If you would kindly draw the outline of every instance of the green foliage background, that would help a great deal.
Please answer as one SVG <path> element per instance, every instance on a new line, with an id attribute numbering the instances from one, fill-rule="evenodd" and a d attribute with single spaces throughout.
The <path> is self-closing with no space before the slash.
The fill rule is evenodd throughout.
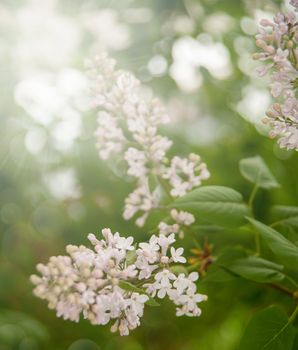
<path id="1" fill-rule="evenodd" d="M 103 227 L 133 235 L 138 242 L 148 236 L 145 231 L 122 219 L 121 215 L 124 199 L 133 187 L 121 178 L 121 166 L 112 171 L 111 165 L 98 159 L 93 133 L 96 126 L 96 111 L 84 112 L 82 131 L 69 152 L 59 152 L 53 145 L 48 127 L 43 128 L 49 138 L 42 152 L 36 155 L 29 152 L 24 145 L 25 134 L 37 124 L 14 99 L 14 90 L 22 75 L 18 61 L 12 50 L 18 33 L 14 25 L 0 24 L 1 38 L 1 80 L 0 197 L 0 350 L 33 350 L 37 349 L 58 350 L 157 350 L 161 349 L 184 350 L 237 350 L 245 327 L 254 314 L 272 304 L 277 304 L 289 315 L 295 306 L 292 298 L 272 288 L 234 276 L 217 283 L 202 279 L 198 289 L 210 297 L 203 307 L 201 318 L 176 318 L 174 306 L 165 301 L 157 308 L 146 308 L 141 326 L 127 337 L 111 334 L 108 327 L 95 327 L 83 320 L 78 324 L 58 319 L 45 303 L 33 296 L 29 278 L 38 262 L 46 262 L 51 255 L 64 254 L 65 244 L 87 244 L 86 236 L 90 232 L 98 233 Z M 163 132 L 175 141 L 171 153 L 184 155 L 190 152 L 198 152 L 208 165 L 212 177 L 205 184 L 231 186 L 242 193 L 247 201 L 253 185 L 241 177 L 238 164 L 241 158 L 261 155 L 281 186 L 268 191 L 260 190 L 256 196 L 254 212 L 257 219 L 266 223 L 271 223 L 270 208 L 273 204 L 298 205 L 298 153 L 281 151 L 274 141 L 259 133 L 255 126 L 243 118 L 235 107 L 242 97 L 243 87 L 251 83 L 258 89 L 263 83 L 252 75 L 248 76 L 238 67 L 241 54 L 235 45 L 235 38 L 247 37 L 247 52 L 254 52 L 253 39 L 240 27 L 241 19 L 252 17 L 256 8 L 275 11 L 281 3 L 270 1 L 207 0 L 197 1 L 151 0 L 141 1 L 63 0 L 56 3 L 56 11 L 68 18 L 77 19 L 82 8 L 100 9 L 112 8 L 121 15 L 129 8 L 149 8 L 154 14 L 149 22 L 133 25 L 131 29 L 131 45 L 122 51 L 112 52 L 122 67 L 130 69 L 153 88 L 155 93 L 166 101 L 175 96 L 182 104 L 180 119 Z M 193 32 L 193 38 L 203 32 L 203 19 L 214 13 L 225 13 L 235 20 L 233 28 L 224 34 L 214 31 L 214 41 L 221 41 L 229 49 L 233 72 L 227 79 L 216 79 L 202 67 L 203 85 L 192 94 L 181 91 L 170 76 L 151 77 L 147 69 L 147 63 L 154 54 L 163 54 L 170 66 L 172 61 L 171 47 L 181 34 L 162 31 L 164 23 L 175 16 L 191 16 L 189 9 L 191 4 L 203 9 L 204 13 Z M 211 231 L 199 227 L 194 234 L 185 237 L 183 244 L 188 255 L 196 241 L 202 244 L 205 236 L 214 246 L 213 256 L 218 256 L 227 249 L 244 244 L 254 250 L 254 238 L 248 233 L 237 228 Z M 70 166 L 76 170 L 81 191 L 81 198 L 61 201 L 54 198 L 42 180 L 47 172 Z M 92 38 L 83 32 L 82 43 L 71 63 L 72 68 L 84 70 L 83 60 L 93 55 Z M 201 133 L 189 136 L 193 123 L 200 122 L 205 115 L 212 116 L 212 125 L 202 131 L 212 137 L 210 142 L 200 142 Z M 3 0 L 0 5 L 0 13 L 15 13 L 28 5 L 29 1 Z M 284 228 L 284 233 L 294 242 L 298 242 L 297 230 Z M 189 104 L 198 107 L 195 119 L 189 119 L 187 113 Z M 40 64 L 39 69 L 54 70 Z"/>

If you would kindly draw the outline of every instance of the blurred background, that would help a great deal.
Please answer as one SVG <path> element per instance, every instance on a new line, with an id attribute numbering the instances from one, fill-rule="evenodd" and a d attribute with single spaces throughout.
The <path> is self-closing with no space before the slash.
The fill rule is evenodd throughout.
<path id="1" fill-rule="evenodd" d="M 252 188 L 239 175 L 238 162 L 241 158 L 258 154 L 264 158 L 282 186 L 271 193 L 260 192 L 257 197 L 257 217 L 266 220 L 268 203 L 297 205 L 298 191 L 297 173 L 298 169 L 297 153 L 280 150 L 274 141 L 267 139 L 267 131 L 260 121 L 271 102 L 266 79 L 257 78 L 255 70 L 257 64 L 250 57 L 255 50 L 254 39 L 259 18 L 271 18 L 281 5 L 281 1 L 259 0 L 121 0 L 0 0 L 0 38 L 1 90 L 0 113 L 1 120 L 0 161 L 0 350 L 157 350 L 161 349 L 184 350 L 235 350 L 245 326 L 254 311 L 276 301 L 290 302 L 276 291 L 248 282 L 230 279 L 221 283 L 202 280 L 199 290 L 209 295 L 209 301 L 203 305 L 203 315 L 198 319 L 176 318 L 174 306 L 164 301 L 159 308 L 147 308 L 140 327 L 126 338 L 110 333 L 108 326 L 92 326 L 84 319 L 78 324 L 56 318 L 55 313 L 47 308 L 46 303 L 34 297 L 29 279 L 38 262 L 46 262 L 51 255 L 64 254 L 65 244 L 87 244 L 86 236 L 90 232 L 98 233 L 103 226 L 134 236 L 138 242 L 147 234 L 131 222 L 125 222 L 121 216 L 124 199 L 134 186 L 123 181 L 120 166 L 100 161 L 95 148 L 96 111 L 89 109 L 88 84 L 84 72 L 84 61 L 105 49 L 118 60 L 119 67 L 130 69 L 158 96 L 162 98 L 172 118 L 172 124 L 162 132 L 174 140 L 173 154 L 185 155 L 197 151 L 208 165 L 212 176 L 206 183 L 231 186 L 248 196 Z M 196 241 L 202 243 L 205 235 L 214 246 L 213 254 L 249 238 L 234 230 L 217 233 L 197 232 Z M 186 237 L 183 243 L 187 253 L 194 244 L 194 237 Z"/>

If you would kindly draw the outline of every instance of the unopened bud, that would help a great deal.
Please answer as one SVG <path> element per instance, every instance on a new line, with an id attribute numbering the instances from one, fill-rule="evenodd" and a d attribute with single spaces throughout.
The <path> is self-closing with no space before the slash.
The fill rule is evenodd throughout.
<path id="1" fill-rule="evenodd" d="M 288 49 L 292 49 L 294 46 L 294 44 L 292 40 L 289 40 L 287 43 L 287 47 Z"/>
<path id="2" fill-rule="evenodd" d="M 270 20 L 266 19 L 261 19 L 260 24 L 260 25 L 265 27 L 270 26 L 274 25 L 273 24 Z"/>
<path id="3" fill-rule="evenodd" d="M 30 277 L 30 281 L 34 284 L 37 285 L 42 282 L 42 280 L 39 276 L 35 275 L 31 275 Z"/>
<path id="4" fill-rule="evenodd" d="M 113 285 L 118 285 L 119 283 L 119 279 L 115 278 L 113 278 L 112 277 L 111 282 Z"/>
<path id="5" fill-rule="evenodd" d="M 273 46 L 269 45 L 270 46 L 267 46 L 263 49 L 270 54 L 274 54 L 275 52 L 275 48 Z"/>
<path id="6" fill-rule="evenodd" d="M 258 39 L 256 41 L 256 46 L 260 48 L 262 48 L 266 47 L 266 42 L 264 40 Z"/>
<path id="7" fill-rule="evenodd" d="M 82 276 L 85 277 L 89 277 L 91 273 L 90 269 L 88 268 L 83 268 L 82 271 Z"/>
<path id="8" fill-rule="evenodd" d="M 166 256 L 162 256 L 160 260 L 162 264 L 168 264 L 169 260 L 170 259 Z"/>

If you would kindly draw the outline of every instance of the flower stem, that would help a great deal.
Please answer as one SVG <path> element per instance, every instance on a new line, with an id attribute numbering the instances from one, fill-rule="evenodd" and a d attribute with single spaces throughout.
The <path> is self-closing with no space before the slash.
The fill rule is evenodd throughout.
<path id="1" fill-rule="evenodd" d="M 253 217 L 254 217 L 253 210 L 253 202 L 254 200 L 259 187 L 258 184 L 258 182 L 256 182 L 253 188 L 248 201 L 248 207 L 252 216 Z M 256 255 L 260 255 L 261 248 L 260 241 L 260 237 L 259 233 L 255 230 L 254 229 L 255 237 L 255 241 Z"/>
<path id="2" fill-rule="evenodd" d="M 251 212 L 251 213 L 253 217 L 253 202 L 254 200 L 259 187 L 258 186 L 257 182 L 254 186 L 249 198 L 248 202 L 248 206 Z"/>
<path id="3" fill-rule="evenodd" d="M 270 283 L 269 286 L 282 292 L 292 297 L 294 297 L 294 292 L 286 287 L 283 286 L 278 284 L 272 283 Z"/>

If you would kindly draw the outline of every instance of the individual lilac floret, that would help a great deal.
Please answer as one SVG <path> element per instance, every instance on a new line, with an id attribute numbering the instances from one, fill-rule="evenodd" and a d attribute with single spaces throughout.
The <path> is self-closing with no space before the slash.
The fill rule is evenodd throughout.
<path id="1" fill-rule="evenodd" d="M 122 335 L 128 335 L 130 330 L 134 329 L 140 325 L 140 320 L 143 315 L 145 303 L 152 297 L 164 298 L 167 294 L 177 307 L 177 315 L 199 316 L 201 312 L 197 304 L 206 299 L 206 296 L 197 293 L 195 282 L 198 278 L 198 273 L 192 273 L 188 276 L 181 274 L 177 275 L 171 269 L 178 264 L 187 262 L 183 255 L 183 248 L 175 249 L 172 245 L 175 241 L 175 234 L 167 236 L 162 235 L 157 236 L 153 235 L 148 242 L 140 243 L 137 249 L 133 243 L 133 237 L 122 237 L 117 233 L 113 234 L 110 229 L 102 229 L 103 239 L 98 240 L 94 234 L 89 234 L 88 238 L 93 246 L 92 250 L 83 246 L 68 245 L 66 249 L 69 256 L 52 256 L 46 265 L 38 264 L 37 269 L 41 276 L 31 275 L 31 281 L 35 286 L 34 293 L 37 297 L 47 300 L 49 309 L 55 309 L 58 317 L 62 317 L 66 320 L 78 322 L 81 314 L 94 325 L 105 325 L 111 321 L 115 321 L 111 328 L 112 332 L 118 331 Z"/>

